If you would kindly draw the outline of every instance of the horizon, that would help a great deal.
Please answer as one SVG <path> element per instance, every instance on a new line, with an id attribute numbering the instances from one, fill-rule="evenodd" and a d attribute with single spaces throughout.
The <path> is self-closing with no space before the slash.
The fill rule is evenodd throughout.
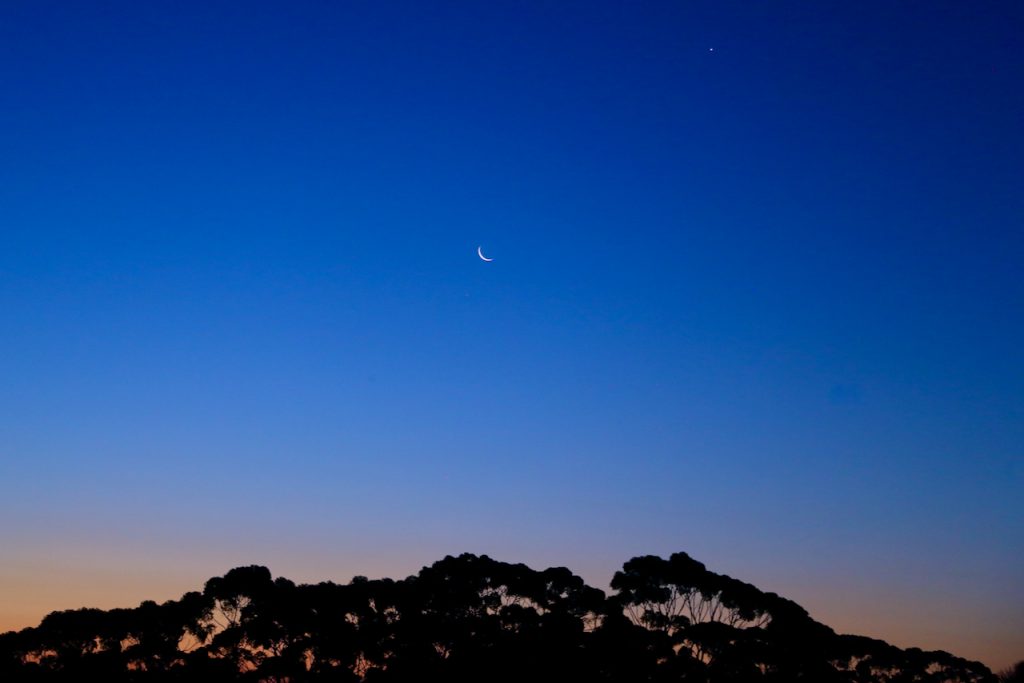
<path id="1" fill-rule="evenodd" d="M 538 567 L 565 566 L 602 590 L 630 556 L 685 552 L 717 571 L 792 599 L 833 629 L 978 660 L 997 671 L 1024 658 L 1024 296 L 1024 92 L 1023 5 L 911 6 L 651 2 L 638 7 L 606 2 L 285 6 L 267 2 L 197 6 L 113 1 L 100 7 L 41 2 L 1 10 L 0 205 L 0 632 L 34 625 L 50 610 L 137 605 L 142 599 L 171 599 L 229 568 L 256 563 L 293 580 L 405 577 L 443 555 L 470 552 Z"/>

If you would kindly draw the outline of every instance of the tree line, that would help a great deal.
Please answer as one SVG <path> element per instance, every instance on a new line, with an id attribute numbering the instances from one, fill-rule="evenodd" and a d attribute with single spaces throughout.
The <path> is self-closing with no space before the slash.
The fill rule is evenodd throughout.
<path id="1" fill-rule="evenodd" d="M 893 683 L 915 682 L 993 683 L 999 679 L 983 664 L 938 651 L 901 649 L 880 640 L 837 633 L 812 619 L 797 603 L 709 569 L 683 552 L 668 557 L 633 557 L 613 576 L 611 595 L 590 586 L 566 568 L 535 569 L 471 554 L 447 557 L 403 580 L 355 578 L 349 583 L 296 584 L 260 566 L 238 567 L 207 581 L 203 589 L 160 604 L 149 600 L 132 609 L 77 609 L 50 613 L 36 627 L 0 634 L 0 681 L 256 681 L 265 682 L 338 681 L 346 683 L 588 681 L 633 683 L 669 681 L 726 682 Z"/>

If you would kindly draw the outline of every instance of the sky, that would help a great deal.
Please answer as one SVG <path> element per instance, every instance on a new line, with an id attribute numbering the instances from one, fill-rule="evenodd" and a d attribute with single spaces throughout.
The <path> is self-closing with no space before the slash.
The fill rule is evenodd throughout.
<path id="1" fill-rule="evenodd" d="M 408 575 L 448 554 L 471 552 L 538 567 L 566 566 L 601 588 L 631 556 L 685 551 L 711 568 L 792 598 L 834 629 L 954 653 L 1000 668 L 1024 657 L 1024 191 L 1024 6 L 1019 3 L 439 2 L 41 2 L 0 5 L 0 630 L 30 626 L 51 610 L 172 599 L 235 566 L 258 563 L 297 581 Z"/>

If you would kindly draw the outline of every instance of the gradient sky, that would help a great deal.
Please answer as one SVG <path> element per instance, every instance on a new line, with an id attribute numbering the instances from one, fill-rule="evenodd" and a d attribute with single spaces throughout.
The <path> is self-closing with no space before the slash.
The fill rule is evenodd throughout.
<path id="1" fill-rule="evenodd" d="M 714 569 L 786 595 L 835 628 L 975 658 L 997 668 L 1024 657 L 1024 134 L 1024 5 L 1018 2 L 853 3 L 587 2 L 5 2 L 0 10 L 0 629 L 28 626 L 55 608 L 126 606 L 174 597 L 239 564 L 258 563 L 297 581 L 407 575 L 449 553 L 476 552 L 540 567 L 566 565 L 601 587 L 630 556 L 684 550 Z"/>

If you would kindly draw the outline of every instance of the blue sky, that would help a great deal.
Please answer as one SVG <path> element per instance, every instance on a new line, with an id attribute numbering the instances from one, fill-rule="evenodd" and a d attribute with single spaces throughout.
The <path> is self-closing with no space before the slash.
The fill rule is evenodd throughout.
<path id="1" fill-rule="evenodd" d="M 298 579 L 346 578 L 356 573 L 401 576 L 450 552 L 487 552 L 500 559 L 569 566 L 600 586 L 631 555 L 685 550 L 715 569 L 787 594 L 835 627 L 1006 664 L 1024 652 L 1024 622 L 1006 606 L 1021 603 L 1023 582 L 1024 310 L 1022 11 L 1015 3 L 839 6 L 810 3 L 327 3 L 39 3 L 4 6 L 0 26 L 0 533 L 7 569 L 0 574 L 0 628 L 26 626 L 50 609 L 174 596 L 237 564 L 256 562 Z"/>

